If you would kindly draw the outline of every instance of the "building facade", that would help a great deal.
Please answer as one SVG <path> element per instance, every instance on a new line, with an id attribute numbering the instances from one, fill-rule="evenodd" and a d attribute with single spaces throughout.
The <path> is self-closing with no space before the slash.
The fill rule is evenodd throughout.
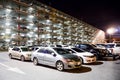
<path id="1" fill-rule="evenodd" d="M 79 20 L 71 16 L 53 8 L 49 6 L 43 4 L 35 0 L 0 0 L 0 44 L 8 45 L 12 44 L 19 45 L 29 45 L 48 44 L 68 44 L 72 45 L 80 43 L 89 43 L 96 42 L 96 37 L 100 30 L 89 24 L 81 20 Z M 97 39 L 97 41 L 98 43 L 100 39 Z"/>

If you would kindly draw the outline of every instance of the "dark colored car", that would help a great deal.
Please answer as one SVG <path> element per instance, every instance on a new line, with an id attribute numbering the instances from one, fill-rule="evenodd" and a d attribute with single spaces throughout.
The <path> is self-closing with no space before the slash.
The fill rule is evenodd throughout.
<path id="1" fill-rule="evenodd" d="M 101 59 L 106 56 L 109 52 L 107 49 L 98 48 L 94 46 L 91 44 L 79 44 L 74 47 L 76 47 L 84 50 L 92 53 L 96 55 L 97 59 Z"/>

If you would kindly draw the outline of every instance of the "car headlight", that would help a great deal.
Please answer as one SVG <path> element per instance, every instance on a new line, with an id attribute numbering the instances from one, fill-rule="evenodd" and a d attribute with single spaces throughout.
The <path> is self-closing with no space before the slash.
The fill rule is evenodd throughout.
<path id="1" fill-rule="evenodd" d="M 89 51 L 92 53 L 96 53 L 96 50 L 92 49 Z"/>
<path id="2" fill-rule="evenodd" d="M 85 55 L 82 56 L 86 57 L 90 57 L 91 56 Z"/>
<path id="3" fill-rule="evenodd" d="M 27 54 L 27 56 L 31 56 L 31 54 Z"/>

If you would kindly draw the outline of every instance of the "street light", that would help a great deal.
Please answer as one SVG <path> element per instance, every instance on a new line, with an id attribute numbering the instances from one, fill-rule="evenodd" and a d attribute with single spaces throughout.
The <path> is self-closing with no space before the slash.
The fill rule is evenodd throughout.
<path id="1" fill-rule="evenodd" d="M 109 35 L 109 42 L 111 42 L 112 35 L 115 31 L 115 28 L 109 28 L 108 30 L 107 28 L 107 32 Z"/>

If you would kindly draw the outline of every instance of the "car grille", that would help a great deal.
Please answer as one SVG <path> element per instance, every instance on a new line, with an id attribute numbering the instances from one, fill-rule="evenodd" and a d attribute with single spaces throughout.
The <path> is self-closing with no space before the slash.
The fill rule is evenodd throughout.
<path id="1" fill-rule="evenodd" d="M 92 58 L 96 56 L 94 56 L 89 56 L 89 58 Z"/>
<path id="2" fill-rule="evenodd" d="M 106 50 L 100 50 L 101 53 L 108 53 L 108 51 Z"/>
<path id="3" fill-rule="evenodd" d="M 75 65 L 75 67 L 80 67 L 80 65 Z"/>

